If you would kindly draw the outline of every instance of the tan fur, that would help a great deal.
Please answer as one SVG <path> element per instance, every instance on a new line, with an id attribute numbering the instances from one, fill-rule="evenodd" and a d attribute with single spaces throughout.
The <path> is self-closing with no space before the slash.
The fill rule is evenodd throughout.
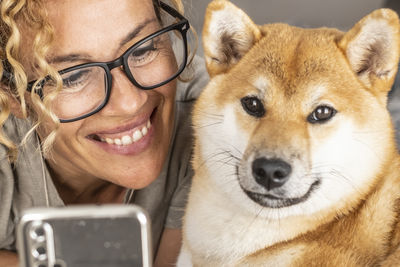
<path id="1" fill-rule="evenodd" d="M 400 257 L 400 221 L 400 158 L 396 148 L 390 116 L 386 109 L 387 93 L 390 89 L 396 74 L 400 51 L 400 24 L 396 13 L 387 9 L 377 10 L 361 20 L 347 34 L 334 29 L 303 29 L 283 24 L 255 25 L 242 11 L 226 0 L 215 0 L 208 6 L 203 33 L 205 57 L 211 80 L 196 104 L 194 112 L 195 150 L 193 162 L 195 173 L 184 223 L 183 250 L 177 266 L 186 266 L 190 262 L 195 266 L 380 266 L 392 266 Z M 293 171 L 288 182 L 276 190 L 279 194 L 303 198 L 301 203 L 276 208 L 261 205 L 252 200 L 244 193 L 243 188 L 263 192 L 251 179 L 251 163 L 257 157 L 276 158 L 283 159 L 291 164 Z M 265 114 L 256 118 L 245 112 L 240 100 L 247 96 L 257 96 L 265 107 Z M 333 106 L 337 113 L 326 123 L 310 123 L 308 119 L 313 110 L 320 105 Z"/>

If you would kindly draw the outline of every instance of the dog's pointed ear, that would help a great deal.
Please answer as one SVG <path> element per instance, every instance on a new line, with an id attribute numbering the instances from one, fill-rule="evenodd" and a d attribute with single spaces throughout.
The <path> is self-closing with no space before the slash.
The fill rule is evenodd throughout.
<path id="1" fill-rule="evenodd" d="M 233 65 L 238 62 L 243 55 L 261 38 L 261 32 L 257 25 L 240 9 L 227 0 L 213 0 L 208 6 L 206 12 L 202 36 L 203 40 L 203 45 L 208 73 L 212 76 L 225 72 Z"/>
<path id="2" fill-rule="evenodd" d="M 390 89 L 397 71 L 400 49 L 400 28 L 399 19 L 396 13 L 389 9 L 379 9 L 366 16 L 361 20 L 339 40 L 338 45 L 342 49 L 348 60 L 351 67 L 365 86 L 374 90 L 383 91 L 386 93 Z"/>

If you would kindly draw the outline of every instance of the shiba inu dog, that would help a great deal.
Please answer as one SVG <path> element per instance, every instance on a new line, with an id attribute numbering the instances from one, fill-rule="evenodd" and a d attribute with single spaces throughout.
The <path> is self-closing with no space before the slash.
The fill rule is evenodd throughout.
<path id="1" fill-rule="evenodd" d="M 372 12 L 345 33 L 333 28 L 304 29 L 282 24 L 257 25 L 241 10 L 228 1 L 216 0 L 209 4 L 203 31 L 203 42 L 207 68 L 211 79 L 194 108 L 195 149 L 193 163 L 195 173 L 184 220 L 183 246 L 177 266 L 383 266 L 400 265 L 400 254 L 396 250 L 400 242 L 400 163 L 390 116 L 386 108 L 387 96 L 397 71 L 400 46 L 400 27 L 398 17 L 394 11 L 383 9 Z"/>

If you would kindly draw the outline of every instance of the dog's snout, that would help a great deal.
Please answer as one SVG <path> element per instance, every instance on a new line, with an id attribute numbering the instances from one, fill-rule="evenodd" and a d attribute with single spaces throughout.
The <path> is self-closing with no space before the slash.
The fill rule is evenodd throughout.
<path id="1" fill-rule="evenodd" d="M 291 172 L 291 165 L 284 161 L 280 159 L 269 159 L 262 157 L 254 160 L 252 164 L 252 173 L 257 183 L 269 190 L 282 186 L 288 179 Z"/>

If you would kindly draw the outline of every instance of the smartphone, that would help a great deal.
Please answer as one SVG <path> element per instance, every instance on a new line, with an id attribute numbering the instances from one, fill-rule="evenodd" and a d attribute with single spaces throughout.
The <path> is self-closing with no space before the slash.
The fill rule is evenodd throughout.
<path id="1" fill-rule="evenodd" d="M 112 267 L 137 266 L 152 267 L 152 253 L 150 223 L 148 215 L 143 209 L 135 205 L 85 205 L 83 206 L 71 206 L 59 208 L 31 208 L 23 212 L 17 228 L 17 248 L 21 267 Z"/>

